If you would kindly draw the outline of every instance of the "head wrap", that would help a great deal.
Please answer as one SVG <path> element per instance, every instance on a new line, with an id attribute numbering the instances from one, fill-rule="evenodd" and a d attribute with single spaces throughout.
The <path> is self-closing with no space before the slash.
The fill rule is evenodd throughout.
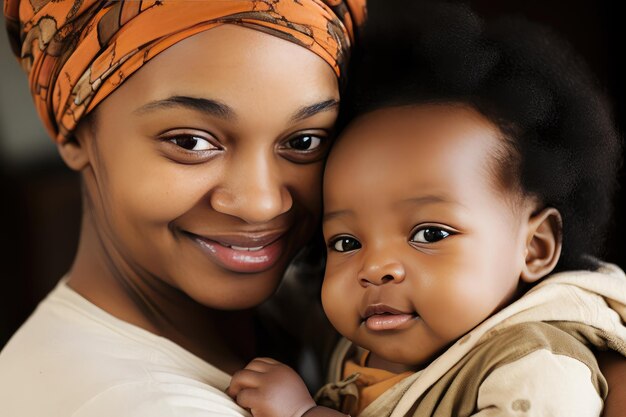
<path id="1" fill-rule="evenodd" d="M 347 60 L 356 29 L 365 18 L 365 0 L 208 0 L 196 1 L 174 0 L 145 0 L 123 1 L 99 0 L 4 0 L 4 10 L 12 49 L 29 75 L 29 83 L 37 111 L 51 136 L 61 143 L 70 138 L 80 119 L 116 89 L 124 80 L 159 53 L 178 42 L 195 34 L 223 24 L 236 24 L 265 32 L 305 47 L 321 57 L 331 66 L 341 81 L 345 76 Z"/>

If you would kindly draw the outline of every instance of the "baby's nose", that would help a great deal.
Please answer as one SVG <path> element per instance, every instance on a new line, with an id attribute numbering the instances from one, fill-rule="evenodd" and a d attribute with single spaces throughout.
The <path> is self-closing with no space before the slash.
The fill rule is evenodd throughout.
<path id="1" fill-rule="evenodd" d="M 366 263 L 360 272 L 358 277 L 360 285 L 364 287 L 371 285 L 381 285 L 389 283 L 401 283 L 405 278 L 406 274 L 404 266 L 401 262 L 393 260 L 387 260 L 389 261 L 382 262 L 370 261 Z"/>

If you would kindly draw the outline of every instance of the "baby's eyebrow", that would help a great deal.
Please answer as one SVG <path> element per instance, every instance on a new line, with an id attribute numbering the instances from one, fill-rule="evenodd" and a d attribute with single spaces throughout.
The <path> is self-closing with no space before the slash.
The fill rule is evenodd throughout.
<path id="1" fill-rule="evenodd" d="M 396 204 L 401 205 L 407 204 L 416 205 L 421 205 L 443 203 L 455 204 L 463 206 L 458 202 L 454 201 L 444 195 L 435 194 L 423 195 L 425 196 L 412 197 L 405 199 L 401 200 Z M 331 211 L 324 213 L 322 221 L 325 222 L 332 220 L 338 217 L 347 216 L 354 216 L 354 210 L 344 209 L 340 210 Z"/>
<path id="2" fill-rule="evenodd" d="M 352 215 L 354 214 L 352 210 L 351 210 L 345 209 L 347 210 L 340 210 L 332 211 L 324 213 L 322 221 L 326 222 L 335 218 L 348 215 Z"/>
<path id="3" fill-rule="evenodd" d="M 396 207 L 405 205 L 414 206 L 425 206 L 430 205 L 445 204 L 449 207 L 453 207 L 467 211 L 469 208 L 462 202 L 457 199 L 451 198 L 445 194 L 428 194 L 420 196 L 404 199 L 396 203 Z"/>
<path id="4" fill-rule="evenodd" d="M 453 201 L 444 195 L 432 194 L 427 195 L 408 198 L 400 201 L 400 204 L 424 204 L 445 203 L 452 203 Z"/>

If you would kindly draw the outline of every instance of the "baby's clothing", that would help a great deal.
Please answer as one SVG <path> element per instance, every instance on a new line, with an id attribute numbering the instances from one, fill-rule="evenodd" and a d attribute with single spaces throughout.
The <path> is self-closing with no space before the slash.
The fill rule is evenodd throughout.
<path id="1" fill-rule="evenodd" d="M 414 373 L 409 371 L 398 374 L 381 369 L 367 367 L 366 365 L 369 354 L 370 353 L 359 348 L 353 357 L 345 360 L 343 371 L 343 381 L 347 381 L 354 382 L 358 394 L 354 395 L 346 396 L 341 406 L 341 410 L 346 413 L 353 415 L 357 415 L 366 407 L 390 388 L 395 385 L 403 379 Z"/>
<path id="2" fill-rule="evenodd" d="M 347 407 L 342 411 L 363 417 L 436 416 L 490 416 L 600 416 L 607 387 L 590 347 L 615 350 L 626 356 L 626 278 L 619 268 L 606 264 L 596 272 L 580 271 L 559 273 L 545 279 L 521 298 L 486 320 L 456 342 L 443 354 L 419 372 L 398 375 L 399 381 L 372 400 L 365 393 L 367 389 L 363 378 L 353 377 L 329 384 L 321 389 L 317 397 L 321 404 Z M 353 375 L 355 347 L 345 340 L 337 347 L 330 371 L 330 381 L 339 381 L 343 375 Z"/>

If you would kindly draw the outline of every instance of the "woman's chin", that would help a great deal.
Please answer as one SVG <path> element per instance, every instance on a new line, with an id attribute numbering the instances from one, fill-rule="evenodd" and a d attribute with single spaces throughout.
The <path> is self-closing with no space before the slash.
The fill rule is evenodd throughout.
<path id="1" fill-rule="evenodd" d="M 242 310 L 255 307 L 262 303 L 271 297 L 279 286 L 285 267 L 276 270 L 267 271 L 261 274 L 239 274 L 235 277 L 223 277 L 212 284 L 193 285 L 179 288 L 195 301 L 200 304 L 211 309 L 222 310 Z"/>

